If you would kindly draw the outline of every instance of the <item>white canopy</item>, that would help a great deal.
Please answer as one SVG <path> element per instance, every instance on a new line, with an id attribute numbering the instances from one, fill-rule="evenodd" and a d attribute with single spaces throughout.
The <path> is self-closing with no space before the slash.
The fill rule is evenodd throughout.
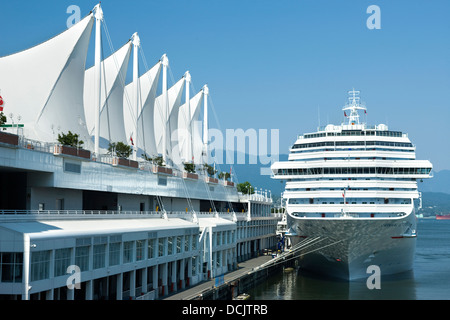
<path id="1" fill-rule="evenodd" d="M 154 132 L 156 140 L 156 145 L 158 154 L 167 155 L 172 159 L 172 147 L 171 139 L 173 132 L 177 132 L 178 122 L 178 110 L 181 104 L 181 99 L 185 81 L 183 76 L 177 83 L 167 90 L 168 99 L 167 100 L 167 122 L 164 118 L 166 113 L 165 112 L 163 104 L 163 96 L 161 95 L 156 98 L 154 116 Z M 163 150 L 163 145 L 164 131 L 162 130 L 166 130 L 166 142 L 167 150 Z"/>
<path id="2" fill-rule="evenodd" d="M 29 49 L 7 56 L 0 58 L 0 87 L 2 91 L 2 95 L 9 104 L 5 107 L 4 114 L 14 114 L 14 122 L 20 116 L 20 122 L 24 124 L 24 133 L 28 138 L 51 142 L 56 141 L 58 133 L 71 131 L 79 135 L 87 147 L 91 146 L 85 119 L 83 104 L 84 74 L 86 57 L 94 20 L 92 12 L 72 27 L 47 41 Z"/>
<path id="3" fill-rule="evenodd" d="M 161 63 L 160 61 L 140 77 L 138 81 L 140 86 L 139 89 L 139 98 L 141 109 L 140 109 L 137 121 L 138 126 L 137 130 L 138 134 L 137 147 L 142 150 L 136 155 L 140 157 L 142 152 L 144 152 L 151 157 L 157 155 L 157 151 L 155 137 L 153 128 L 154 126 L 154 109 L 156 96 L 156 92 L 158 85 L 161 68 Z M 136 129 L 136 122 L 135 107 L 132 105 L 133 101 L 133 81 L 125 87 L 125 94 L 123 98 L 123 103 L 124 107 L 123 112 L 126 133 L 128 141 Z"/>
<path id="4" fill-rule="evenodd" d="M 203 90 L 202 90 L 194 96 L 190 101 L 189 105 L 186 103 L 182 105 L 179 109 L 178 122 L 178 141 L 179 149 L 182 160 L 189 162 L 191 162 L 194 155 L 194 137 L 197 136 L 200 140 L 196 142 L 201 146 L 201 135 L 196 134 L 195 125 L 195 121 L 198 121 L 201 107 L 203 99 Z"/>
<path id="5" fill-rule="evenodd" d="M 127 143 L 127 138 L 125 132 L 123 113 L 123 98 L 125 82 L 131 49 L 131 41 L 128 41 L 125 45 L 103 61 L 101 64 L 101 74 L 102 78 L 101 82 L 100 129 L 100 147 L 107 150 L 109 142 L 120 142 Z M 84 105 L 87 127 L 91 136 L 94 136 L 95 118 L 95 101 L 96 97 L 95 90 L 95 68 L 94 66 L 86 70 L 84 89 Z"/>

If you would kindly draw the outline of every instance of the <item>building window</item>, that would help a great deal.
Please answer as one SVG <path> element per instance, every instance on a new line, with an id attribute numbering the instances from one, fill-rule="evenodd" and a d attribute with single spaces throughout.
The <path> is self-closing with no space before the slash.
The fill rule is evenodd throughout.
<path id="1" fill-rule="evenodd" d="M 133 261 L 133 241 L 127 241 L 129 242 L 124 242 L 123 257 L 123 263 L 128 263 Z"/>
<path id="2" fill-rule="evenodd" d="M 173 253 L 173 237 L 168 237 L 168 255 L 172 255 Z"/>
<path id="3" fill-rule="evenodd" d="M 177 236 L 176 243 L 176 249 L 177 253 L 181 253 L 182 247 L 182 241 L 181 236 Z"/>
<path id="4" fill-rule="evenodd" d="M 159 238 L 158 243 L 158 256 L 160 257 L 164 256 L 164 238 Z"/>
<path id="5" fill-rule="evenodd" d="M 154 251 L 155 245 L 155 239 L 148 239 L 148 245 L 147 249 L 148 259 L 154 258 L 155 250 Z"/>
<path id="6" fill-rule="evenodd" d="M 62 276 L 67 274 L 67 269 L 71 264 L 71 249 L 69 248 L 66 248 L 62 249 L 56 249 L 55 252 L 55 256 L 54 275 L 55 277 Z"/>
<path id="7" fill-rule="evenodd" d="M 106 245 L 104 244 L 93 245 L 93 268 L 95 269 L 104 268 L 106 265 L 105 256 L 106 258 Z"/>
<path id="8" fill-rule="evenodd" d="M 193 235 L 192 240 L 192 250 L 196 250 L 197 249 L 198 235 Z"/>
<path id="9" fill-rule="evenodd" d="M 143 240 L 137 240 L 136 243 L 136 261 L 139 261 L 144 259 L 144 249 L 145 241 Z"/>
<path id="10" fill-rule="evenodd" d="M 161 186 L 167 186 L 167 178 L 165 177 L 158 176 L 158 185 Z"/>
<path id="11" fill-rule="evenodd" d="M 187 252 L 189 251 L 189 243 L 191 236 L 185 235 L 184 247 L 184 251 Z"/>
<path id="12" fill-rule="evenodd" d="M 197 264 L 198 264 L 197 260 L 197 256 L 192 256 L 192 276 L 196 276 L 197 274 Z"/>
<path id="13" fill-rule="evenodd" d="M 49 278 L 50 260 L 50 251 L 35 251 L 37 252 L 32 252 L 31 257 L 31 281 L 35 281 Z"/>
<path id="14" fill-rule="evenodd" d="M 23 253 L 5 252 L 0 254 L 0 282 L 11 282 L 18 283 L 22 282 L 23 258 Z"/>
<path id="15" fill-rule="evenodd" d="M 109 248 L 109 265 L 111 266 L 120 264 L 120 242 L 116 242 L 118 243 L 110 243 Z"/>
<path id="16" fill-rule="evenodd" d="M 83 246 L 79 247 L 76 247 L 75 252 L 75 265 L 79 267 L 81 272 L 82 271 L 88 271 L 89 269 L 89 247 L 91 246 Z"/>

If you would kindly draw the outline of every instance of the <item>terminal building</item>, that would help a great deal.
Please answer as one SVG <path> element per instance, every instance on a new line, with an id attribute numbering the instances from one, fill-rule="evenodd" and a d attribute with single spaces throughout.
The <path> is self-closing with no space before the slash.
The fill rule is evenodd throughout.
<path id="1" fill-rule="evenodd" d="M 206 86 L 191 98 L 189 90 L 190 76 L 187 71 L 171 88 L 167 86 L 168 59 L 165 55 L 156 65 L 140 75 L 136 51 L 141 44 L 137 33 L 121 48 L 100 62 L 97 58 L 94 67 L 86 69 L 85 64 L 91 31 L 96 27 L 96 50 L 101 49 L 100 24 L 103 19 L 101 8 L 98 4 L 91 13 L 71 28 L 35 47 L 0 58 L 0 86 L 2 101 L 1 109 L 10 119 L 0 129 L 0 300 L 89 300 L 160 299 L 176 292 L 236 269 L 239 263 L 277 246 L 276 229 L 282 215 L 271 213 L 272 201 L 270 192 L 259 190 L 251 195 L 238 192 L 234 181 L 225 175 L 221 178 L 205 169 L 208 162 L 208 145 L 207 102 L 209 92 Z M 73 147 L 58 141 L 58 136 L 68 132 L 76 133 L 84 143 Z M 108 147 L 119 141 L 132 148 L 132 155 L 124 158 Z M 124 76 L 133 50 L 133 81 L 126 85 Z M 203 106 L 203 126 L 195 126 Z M 194 169 L 188 170 L 184 163 L 190 163 Z M 156 155 L 161 161 L 155 163 Z"/>

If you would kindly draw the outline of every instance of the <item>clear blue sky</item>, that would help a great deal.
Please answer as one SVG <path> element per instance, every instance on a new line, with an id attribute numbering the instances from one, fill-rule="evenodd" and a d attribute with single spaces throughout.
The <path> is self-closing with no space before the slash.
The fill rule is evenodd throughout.
<path id="1" fill-rule="evenodd" d="M 163 53 L 167 53 L 175 80 L 179 79 L 186 70 L 190 70 L 195 88 L 199 90 L 206 82 L 209 86 L 214 107 L 222 129 L 274 128 L 280 130 L 280 153 L 287 153 L 297 134 L 316 130 L 320 116 L 322 126 L 328 122 L 338 124 L 343 120 L 342 106 L 345 102 L 347 91 L 353 88 L 360 90 L 368 109 L 368 122 L 372 124 L 387 123 L 391 129 L 407 132 L 417 147 L 417 159 L 430 159 L 436 170 L 450 169 L 450 29 L 450 1 L 356 0 L 335 1 L 313 0 L 254 1 L 244 0 L 165 0 L 119 1 L 105 0 L 102 5 L 111 38 L 116 49 L 126 42 L 135 31 L 139 32 L 143 51 L 150 67 L 157 62 Z M 72 4 L 79 5 L 83 17 L 98 3 L 94 1 L 1 1 L 0 6 L 0 56 L 22 50 L 50 38 L 66 29 L 67 7 Z M 381 30 L 370 30 L 366 27 L 367 7 L 374 4 L 381 8 Z"/>

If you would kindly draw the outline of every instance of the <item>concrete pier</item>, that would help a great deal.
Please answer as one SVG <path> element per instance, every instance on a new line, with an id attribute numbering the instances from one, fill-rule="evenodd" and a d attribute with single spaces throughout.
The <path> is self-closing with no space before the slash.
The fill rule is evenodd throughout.
<path id="1" fill-rule="evenodd" d="M 221 276 L 216 277 L 210 280 L 201 283 L 188 289 L 166 297 L 164 300 L 231 300 L 241 294 L 245 293 L 251 288 L 257 284 L 265 280 L 268 276 L 280 271 L 285 267 L 295 265 L 292 259 L 285 262 L 278 262 L 267 267 L 261 268 L 257 268 L 273 259 L 271 255 L 264 255 L 239 263 L 238 269 Z"/>

